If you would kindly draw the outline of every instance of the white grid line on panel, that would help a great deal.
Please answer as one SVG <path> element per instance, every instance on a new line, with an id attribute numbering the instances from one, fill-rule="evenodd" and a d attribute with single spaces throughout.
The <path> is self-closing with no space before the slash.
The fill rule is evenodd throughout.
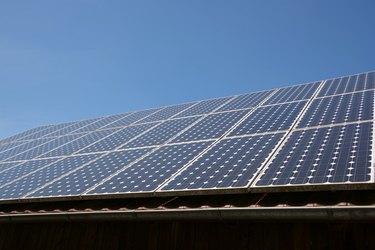
<path id="1" fill-rule="evenodd" d="M 52 149 L 36 157 L 35 159 L 39 159 L 50 152 L 54 151 L 55 150 L 63 147 L 69 144 L 78 140 L 79 140 L 85 136 L 91 136 L 89 135 L 97 132 L 95 131 L 91 131 L 87 133 L 86 133 L 81 136 L 66 143 Z M 74 152 L 71 153 L 66 156 L 70 156 L 73 155 L 77 152 L 93 144 L 106 138 L 119 131 L 119 129 L 113 129 L 113 132 L 106 136 L 86 146 L 82 148 L 78 149 L 78 151 Z M 56 156 L 51 156 L 52 158 L 55 157 L 59 157 L 64 156 L 66 155 L 58 155 Z"/>
<path id="2" fill-rule="evenodd" d="M 294 129 L 298 124 L 309 107 L 315 98 L 326 83 L 326 81 L 322 81 L 317 89 L 305 106 L 301 111 L 292 125 L 288 131 L 280 141 L 278 144 L 270 154 L 268 158 L 264 161 L 263 165 L 254 176 L 251 181 L 250 180 L 247 186 L 248 193 L 250 190 L 259 179 L 275 157 L 280 151 L 283 147 L 283 145 L 287 142 L 291 135 Z"/>
<path id="3" fill-rule="evenodd" d="M 9 159 L 21 154 L 32 150 L 40 146 L 42 146 L 58 138 L 58 137 L 55 138 L 44 138 L 42 139 L 46 139 L 48 140 L 41 144 L 40 144 L 28 149 L 13 155 L 11 155 L 11 156 L 4 159 L 2 159 L 1 158 L 0 163 L 7 162 L 7 159 Z M 26 158 L 25 160 L 18 160 L 19 161 L 26 161 Z M 27 160 L 31 160 L 35 158 L 30 158 L 32 159 L 27 159 Z M 18 161 L 16 160 L 14 160 L 14 161 Z M 6 152 L 5 150 L 4 152 Z"/>
<path id="4" fill-rule="evenodd" d="M 92 160 L 87 162 L 79 167 L 76 168 L 71 170 L 64 174 L 52 180 L 29 192 L 20 197 L 22 200 L 22 198 L 26 198 L 27 196 L 32 194 L 57 181 L 72 173 L 73 173 L 100 159 L 104 157 L 105 155 L 109 155 L 107 154 L 98 154 L 97 152 L 98 156 Z M 44 167 L 37 170 L 38 171 L 45 168 L 46 167 Z M 57 162 L 53 162 L 49 165 L 56 163 Z M 72 157 L 79 157 L 77 156 L 69 156 Z M 27 176 L 26 174 L 23 178 Z M 67 158 L 69 157 L 65 157 L 63 158 Z M 30 173 L 27 175 L 31 174 L 33 173 Z M 37 171 L 32 171 L 35 172 Z"/>
<path id="5" fill-rule="evenodd" d="M 202 156 L 221 141 L 227 138 L 225 137 L 229 134 L 240 124 L 249 116 L 259 107 L 270 99 L 277 91 L 278 90 L 275 90 L 272 92 L 255 107 L 252 109 L 245 115 L 235 124 L 230 128 L 222 136 L 218 138 L 210 145 L 204 150 L 181 168 L 174 174 L 164 182 L 157 187 L 153 192 L 155 194 L 159 192 L 165 192 L 160 189 L 167 185 L 173 180 L 182 172 L 187 168 L 195 161 Z"/>
<path id="6" fill-rule="evenodd" d="M 371 88 L 369 89 L 361 90 L 348 92 L 336 94 L 323 96 L 318 97 L 318 96 L 313 100 L 318 100 L 326 98 L 333 98 L 331 97 L 346 95 L 359 93 L 363 92 L 367 92 L 374 91 L 375 89 L 375 88 Z"/>
<path id="7" fill-rule="evenodd" d="M 0 174 L 4 172 L 14 168 L 22 164 L 23 163 L 25 162 L 15 162 L 14 161 L 15 165 L 5 169 L 2 169 L 0 172 Z M 7 163 L 14 163 L 12 162 L 4 162 Z"/>
<path id="8" fill-rule="evenodd" d="M 2 143 L 1 144 L 1 145 L 10 143 L 15 142 L 24 141 L 22 138 L 23 138 L 34 135 L 35 134 L 46 130 L 52 126 L 53 125 L 49 125 L 44 128 L 40 130 L 37 130 L 28 134 L 22 136 L 14 139 L 15 140 L 8 140 L 6 139 L 13 137 L 17 136 L 18 135 L 11 136 L 7 138 L 2 139 L 4 140 L 6 140 L 8 141 L 6 141 Z M 25 142 L 26 141 L 28 140 L 25 140 Z"/>
<path id="9" fill-rule="evenodd" d="M 81 195 L 85 195 L 89 192 L 93 190 L 97 187 L 116 176 L 128 168 L 136 164 L 140 161 L 148 156 L 160 148 L 168 145 L 169 147 L 168 143 L 172 141 L 176 138 L 181 134 L 201 120 L 210 114 L 205 114 L 191 124 L 181 131 L 172 137 L 162 144 L 158 145 L 152 150 L 141 157 L 136 159 L 132 162 L 117 171 L 111 175 L 104 179 L 98 183 L 82 192 Z M 221 105 L 214 109 L 214 111 L 217 110 L 230 101 L 235 97 L 231 97 L 225 102 Z M 118 149 L 122 147 L 127 144 L 127 143 L 122 145 L 117 148 Z M 188 117 L 181 117 L 183 118 L 178 118 L 181 119 L 185 119 Z M 185 142 L 180 144 L 189 144 Z M 195 141 L 191 143 L 196 143 Z M 133 149 L 135 148 L 130 148 Z"/>
<path id="10" fill-rule="evenodd" d="M 47 168 L 51 165 L 59 162 L 67 158 L 72 157 L 70 156 L 63 156 L 65 157 L 60 157 L 56 158 L 55 156 L 56 161 L 50 163 L 40 168 L 34 170 L 26 174 L 15 179 L 10 182 L 4 184 L 0 186 L 0 188 L 2 188 L 11 184 L 28 176 L 36 172 L 44 169 Z M 99 154 L 98 153 L 99 157 L 95 158 L 91 161 L 90 162 L 94 161 L 98 159 L 103 155 Z M 39 160 L 38 158 L 37 160 Z M 85 163 L 84 165 L 86 165 Z"/>

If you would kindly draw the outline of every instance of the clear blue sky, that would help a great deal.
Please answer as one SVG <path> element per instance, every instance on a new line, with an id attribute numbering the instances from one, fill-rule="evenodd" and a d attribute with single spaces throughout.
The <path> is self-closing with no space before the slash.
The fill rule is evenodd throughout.
<path id="1" fill-rule="evenodd" d="M 130 0 L 108 1 L 82 0 L 10 1 L 0 0 L 0 138 L 40 125 L 91 118 L 112 114 L 210 98 L 250 92 L 371 70 L 375 69 L 375 43 L 374 20 L 375 0 L 334 1 L 266 0 Z"/>

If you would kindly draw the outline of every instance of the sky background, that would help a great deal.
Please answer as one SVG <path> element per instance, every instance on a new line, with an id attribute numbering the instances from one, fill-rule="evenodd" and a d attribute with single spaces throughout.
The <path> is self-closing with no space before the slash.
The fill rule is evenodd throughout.
<path id="1" fill-rule="evenodd" d="M 367 71 L 375 69 L 375 46 L 374 18 L 375 0 L 336 1 L 318 0 L 303 1 L 297 0 L 188 0 L 132 0 L 110 1 L 81 0 L 11 1 L 0 0 L 0 139 L 36 126 L 90 118 L 198 100 L 263 90 Z"/>

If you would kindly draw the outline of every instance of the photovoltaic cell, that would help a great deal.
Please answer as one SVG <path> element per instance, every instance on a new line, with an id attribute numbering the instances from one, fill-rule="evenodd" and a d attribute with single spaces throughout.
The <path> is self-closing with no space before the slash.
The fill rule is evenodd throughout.
<path id="1" fill-rule="evenodd" d="M 23 138 L 31 135 L 41 131 L 45 130 L 53 125 L 48 125 L 46 126 L 42 126 L 31 129 L 24 132 L 22 132 L 13 136 L 11 136 L 7 138 L 0 140 L 0 145 L 7 143 L 14 142 L 14 141 L 23 140 Z"/>
<path id="2" fill-rule="evenodd" d="M 86 147 L 99 141 L 113 133 L 117 131 L 119 129 L 113 129 L 109 130 L 95 131 L 82 136 L 63 145 L 58 147 L 55 149 L 47 152 L 39 156 L 39 158 L 50 157 L 62 156 L 66 155 L 70 155 Z"/>
<path id="3" fill-rule="evenodd" d="M 223 98 L 217 98 L 219 99 L 208 100 L 202 101 L 197 104 L 178 114 L 176 117 L 184 117 L 197 115 L 206 114 L 210 113 L 214 111 L 219 107 L 229 100 L 232 97 L 227 97 Z"/>
<path id="4" fill-rule="evenodd" d="M 68 175 L 61 179 L 56 181 L 45 187 L 29 195 L 28 197 L 39 197 L 69 195 L 77 195 L 82 193 L 102 180 L 108 177 L 138 158 L 152 150 L 149 148 L 147 149 L 141 149 L 122 151 L 113 152 L 106 155 Z"/>
<path id="5" fill-rule="evenodd" d="M 258 108 L 235 129 L 228 136 L 235 136 L 249 134 L 261 133 L 268 132 L 285 130 L 289 129 L 303 109 L 307 102 L 305 100 L 300 102 L 296 102 L 278 105 L 269 106 L 263 107 Z"/>
<path id="6" fill-rule="evenodd" d="M 165 120 L 174 116 L 178 113 L 192 106 L 195 103 L 187 103 L 189 104 L 185 104 L 170 106 L 166 107 L 142 119 L 137 122 L 138 123 L 152 122 L 156 121 Z"/>
<path id="7" fill-rule="evenodd" d="M 2 171 L 0 175 L 0 187 L 5 185 L 34 171 L 44 167 L 58 160 L 56 157 L 55 159 L 49 158 L 51 159 L 35 160 L 28 161 L 24 163 L 23 163 L 5 171 Z"/>
<path id="8" fill-rule="evenodd" d="M 120 127 L 124 127 L 133 124 L 141 119 L 142 119 L 146 117 L 159 110 L 161 109 L 149 109 L 151 110 L 147 110 L 135 112 L 118 120 L 103 127 L 101 128 L 104 129 Z"/>
<path id="9" fill-rule="evenodd" d="M 45 137 L 54 137 L 66 135 L 73 133 L 74 133 L 80 129 L 81 129 L 84 127 L 94 123 L 102 119 L 100 118 L 95 118 L 97 119 L 93 119 L 76 122 L 71 125 L 72 126 L 65 127 L 52 133 L 45 135 Z"/>
<path id="10" fill-rule="evenodd" d="M 147 123 L 145 124 L 137 125 L 126 127 L 103 139 L 95 143 L 90 146 L 78 151 L 78 153 L 85 153 L 105 151 L 109 151 L 113 150 L 129 141 L 144 132 L 157 124 L 158 123 Z"/>
<path id="11" fill-rule="evenodd" d="M 60 124 L 49 126 L 47 129 L 41 130 L 35 133 L 32 133 L 27 136 L 20 138 L 20 140 L 32 140 L 39 139 L 45 137 L 45 136 L 60 130 L 66 128 L 64 127 L 68 127 L 77 122 L 69 122 L 67 123 Z"/>
<path id="12" fill-rule="evenodd" d="M 19 164 L 22 164 L 19 162 L 9 162 L 7 163 L 0 163 L 0 173 L 13 167 Z"/>
<path id="13" fill-rule="evenodd" d="M 185 165 L 194 158 L 212 142 L 195 142 L 197 143 L 181 144 L 162 147 L 126 169 L 94 189 L 87 193 L 92 194 L 116 193 L 143 192 L 150 192 L 154 190 Z"/>
<path id="14" fill-rule="evenodd" d="M 250 111 L 248 110 L 243 110 L 239 111 L 235 111 L 222 113 L 214 114 L 209 115 L 194 125 L 176 138 L 171 143 L 201 140 L 217 138 L 221 137 L 227 130 L 235 125 L 242 117 Z"/>
<path id="15" fill-rule="evenodd" d="M 255 107 L 273 92 L 274 91 L 266 91 L 262 92 L 259 92 L 241 95 L 240 95 L 236 97 L 228 103 L 222 107 L 217 111 L 225 111 L 232 110 L 245 109 Z"/>
<path id="16" fill-rule="evenodd" d="M 160 190 L 185 190 L 206 189 L 221 188 L 246 187 L 280 140 L 284 133 L 266 135 L 222 140 L 194 162 Z"/>
<path id="17" fill-rule="evenodd" d="M 374 91 L 367 91 L 365 92 L 357 92 L 353 94 L 348 94 L 315 99 L 304 114 L 298 126 L 299 127 L 305 127 L 322 125 L 356 121 L 367 120 L 373 119 L 374 101 Z"/>
<path id="18" fill-rule="evenodd" d="M 56 178 L 68 173 L 73 170 L 93 160 L 99 156 L 99 154 L 93 154 L 89 155 L 84 155 L 80 156 L 68 157 L 47 166 L 20 179 L 7 185 L 0 187 L 0 199 L 11 199 L 20 198 L 25 195 L 34 190 L 41 187 Z"/>
<path id="19" fill-rule="evenodd" d="M 368 123 L 355 124 L 298 131 L 294 132 L 288 140 L 257 182 L 256 186 L 290 185 L 313 184 L 352 183 L 370 181 L 372 172 L 371 157 L 373 134 L 372 122 Z"/>
<path id="20" fill-rule="evenodd" d="M 128 148 L 132 148 L 148 146 L 158 145 L 162 144 L 176 135 L 185 128 L 190 125 L 200 117 L 190 117 L 186 118 L 171 120 L 167 121 L 158 125 L 136 139 L 124 145 L 122 149 Z"/>
<path id="21" fill-rule="evenodd" d="M 361 74 L 273 90 L 208 100 L 86 120 L 38 127 L 0 141 L 0 199 L 21 199 L 26 196 L 35 197 L 129 193 L 135 196 L 139 193 L 156 191 L 155 195 L 175 194 L 175 191 L 186 191 L 197 195 L 200 191 L 233 192 L 249 188 L 266 187 L 278 191 L 273 186 L 281 187 L 287 192 L 289 187 L 298 188 L 317 185 L 356 183 L 355 187 L 373 182 L 372 157 L 375 81 L 374 72 Z"/>
<path id="22" fill-rule="evenodd" d="M 30 141 L 20 145 L 4 151 L 0 153 L 0 160 L 3 161 L 9 158 L 24 152 L 32 149 L 48 142 L 53 140 L 54 139 L 50 139 L 44 138 L 46 139 L 38 139 Z"/>
<path id="23" fill-rule="evenodd" d="M 26 143 L 29 141 L 15 141 L 13 142 L 5 143 L 0 145 L 0 152 L 6 151 Z"/>
<path id="24" fill-rule="evenodd" d="M 129 112 L 128 114 L 114 115 L 106 117 L 105 117 L 94 122 L 79 129 L 75 130 L 74 129 L 74 133 L 85 133 L 100 129 L 101 128 L 114 122 L 129 115 Z"/>
<path id="25" fill-rule="evenodd" d="M 45 143 L 32 148 L 26 151 L 24 151 L 9 158 L 5 159 L 7 161 L 15 161 L 26 160 L 34 158 L 43 154 L 50 150 L 60 146 L 69 142 L 79 137 L 81 135 L 69 135 L 65 136 L 59 137 L 58 138 L 48 141 Z"/>
<path id="26" fill-rule="evenodd" d="M 316 82 L 314 83 L 306 84 L 283 88 L 278 90 L 277 91 L 264 105 L 275 104 L 289 102 L 293 101 L 310 99 L 313 95 L 319 86 L 321 82 Z"/>
<path id="27" fill-rule="evenodd" d="M 369 73 L 365 73 L 357 75 L 350 76 L 332 79 L 327 81 L 323 86 L 318 95 L 318 97 L 327 96 L 346 93 L 350 92 L 366 90 L 375 88 L 375 82 L 374 78 L 375 74 L 373 71 Z"/>

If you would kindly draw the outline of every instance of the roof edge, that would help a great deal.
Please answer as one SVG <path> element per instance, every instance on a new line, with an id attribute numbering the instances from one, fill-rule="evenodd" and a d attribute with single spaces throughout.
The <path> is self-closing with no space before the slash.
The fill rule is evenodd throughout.
<path id="1" fill-rule="evenodd" d="M 150 221 L 191 220 L 243 220 L 264 221 L 275 220 L 298 221 L 348 221 L 367 222 L 375 220 L 375 206 L 347 206 L 343 207 L 331 206 L 321 206 L 317 207 L 283 207 L 261 208 L 226 208 L 174 209 L 162 210 L 158 209 L 146 210 L 129 210 L 123 211 L 119 210 L 86 212 L 70 212 L 48 213 L 14 214 L 0 215 L 0 223 L 14 223 L 35 222 L 39 223 L 46 222 L 74 222 L 83 221 L 87 222 L 92 221 Z"/>

